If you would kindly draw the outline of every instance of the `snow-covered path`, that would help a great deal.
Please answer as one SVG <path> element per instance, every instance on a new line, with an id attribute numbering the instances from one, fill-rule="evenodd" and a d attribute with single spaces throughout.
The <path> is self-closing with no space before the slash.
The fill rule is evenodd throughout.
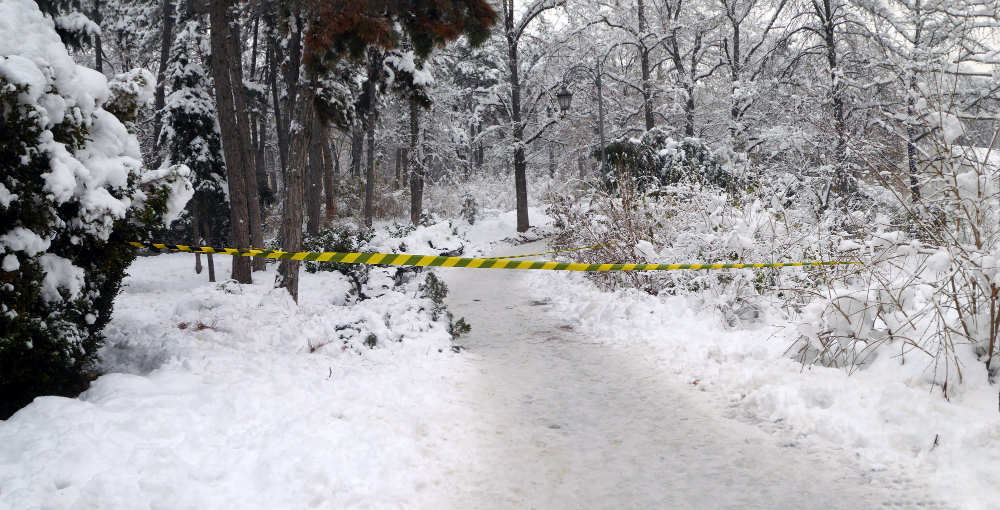
<path id="1" fill-rule="evenodd" d="M 846 452 L 782 446 L 780 440 L 750 425 L 720 417 L 718 411 L 698 401 L 697 394 L 662 373 L 640 353 L 607 347 L 574 331 L 571 326 L 546 312 L 546 303 L 533 301 L 522 271 L 441 270 L 451 290 L 448 304 L 457 317 L 464 316 L 473 326 L 472 334 L 462 339 L 469 369 L 454 376 L 456 398 L 470 406 L 470 421 L 451 438 L 470 452 L 466 464 L 450 467 L 437 508 L 825 508 L 870 508 L 885 505 L 924 506 L 900 497 L 905 488 L 870 484 L 870 478 Z M 532 253 L 542 245 L 520 246 L 513 251 Z"/>

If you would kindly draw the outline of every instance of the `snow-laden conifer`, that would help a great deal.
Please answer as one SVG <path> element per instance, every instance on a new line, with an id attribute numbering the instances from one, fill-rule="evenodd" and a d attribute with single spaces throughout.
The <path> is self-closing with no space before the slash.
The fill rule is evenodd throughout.
<path id="1" fill-rule="evenodd" d="M 203 63 L 199 49 L 203 30 L 199 22 L 193 21 L 186 24 L 177 36 L 172 47 L 167 76 L 170 91 L 163 114 L 163 127 L 158 144 L 165 149 L 166 156 L 165 166 L 180 164 L 188 166 L 192 172 L 191 179 L 195 192 L 185 214 L 174 226 L 171 236 L 196 244 L 207 238 L 226 246 L 230 242 L 228 200 L 224 160 L 210 77 Z M 199 239 L 191 239 L 197 208 Z"/>
<path id="2" fill-rule="evenodd" d="M 5 0 L 0 6 L 0 180 L 0 396 L 0 416 L 8 414 L 39 394 L 70 393 L 83 387 L 84 375 L 99 345 L 124 273 L 135 254 L 126 241 L 143 238 L 145 232 L 175 218 L 192 194 L 184 165 L 145 170 L 136 137 L 105 106 L 136 105 L 144 102 L 143 85 L 129 80 L 149 77 L 141 72 L 120 77 L 113 91 L 104 75 L 74 63 L 56 32 L 56 23 L 29 0 Z"/>

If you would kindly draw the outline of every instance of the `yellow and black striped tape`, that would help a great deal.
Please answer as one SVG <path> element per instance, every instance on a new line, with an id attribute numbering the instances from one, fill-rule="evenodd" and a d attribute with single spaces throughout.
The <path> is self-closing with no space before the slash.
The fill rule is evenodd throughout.
<path id="1" fill-rule="evenodd" d="M 471 258 L 425 255 L 346 252 L 287 252 L 272 250 L 225 248 L 219 249 L 210 247 L 131 242 L 130 244 L 137 247 L 198 253 L 211 253 L 294 260 L 379 265 L 406 266 L 431 266 L 494 269 L 524 269 L 578 271 L 638 271 L 698 269 L 760 268 L 804 266 L 821 266 L 851 264 L 862 264 L 856 261 L 845 262 L 833 261 L 778 263 L 694 264 L 595 264 L 542 261 L 520 261 L 491 258 Z"/>
<path id="2" fill-rule="evenodd" d="M 556 250 L 539 253 L 531 254 L 515 255 L 495 257 L 490 258 L 498 260 L 529 257 L 573 251 L 577 251 L 601 247 L 607 246 L 618 245 L 616 241 L 611 243 L 607 243 L 594 245 L 568 249 Z"/>

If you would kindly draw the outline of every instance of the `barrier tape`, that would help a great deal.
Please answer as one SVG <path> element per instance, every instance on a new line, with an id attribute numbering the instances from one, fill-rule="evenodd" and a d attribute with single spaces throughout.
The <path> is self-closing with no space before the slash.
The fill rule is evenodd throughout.
<path id="1" fill-rule="evenodd" d="M 595 248 L 607 246 L 612 246 L 620 243 L 615 242 L 607 243 L 594 245 L 568 249 L 556 250 L 539 253 L 531 254 L 515 255 L 494 257 L 490 257 L 490 259 L 507 259 L 528 257 L 574 251 L 577 251 Z"/>
<path id="2" fill-rule="evenodd" d="M 639 271 L 697 269 L 760 268 L 807 266 L 822 266 L 856 264 L 863 264 L 856 261 L 839 262 L 831 261 L 776 263 L 696 264 L 595 264 L 542 261 L 519 261 L 490 258 L 472 258 L 426 255 L 343 252 L 286 252 L 274 250 L 266 250 L 231 248 L 220 249 L 203 246 L 169 245 L 163 244 L 130 242 L 132 246 L 156 249 L 198 253 L 210 253 L 291 260 L 398 266 L 429 266 L 474 268 L 555 270 L 570 271 Z"/>

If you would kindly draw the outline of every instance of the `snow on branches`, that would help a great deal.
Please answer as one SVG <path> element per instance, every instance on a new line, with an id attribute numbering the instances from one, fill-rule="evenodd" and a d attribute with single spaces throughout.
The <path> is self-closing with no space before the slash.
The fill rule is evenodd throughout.
<path id="1" fill-rule="evenodd" d="M 143 106 L 153 78 L 145 70 L 123 74 L 112 87 L 101 73 L 75 64 L 56 31 L 56 23 L 29 0 L 5 0 L 0 6 L 0 113 L 3 117 L 0 144 L 0 256 L 3 270 L 0 274 L 0 332 L 0 392 L 7 396 L 0 412 L 39 393 L 66 393 L 81 383 L 81 374 L 94 354 L 104 325 L 110 317 L 112 300 L 134 252 L 123 241 L 139 237 L 173 218 L 191 195 L 187 166 L 175 166 L 151 172 L 143 167 L 138 140 L 110 110 L 117 106 L 124 113 Z"/>

